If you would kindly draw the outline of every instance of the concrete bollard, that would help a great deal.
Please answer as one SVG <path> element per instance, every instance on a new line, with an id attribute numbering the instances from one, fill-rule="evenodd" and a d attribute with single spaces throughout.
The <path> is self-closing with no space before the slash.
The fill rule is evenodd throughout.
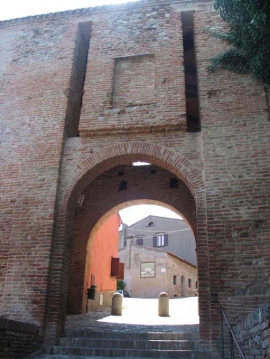
<path id="1" fill-rule="evenodd" d="M 169 297 L 167 293 L 163 292 L 159 294 L 158 303 L 158 315 L 164 317 L 169 316 Z"/>
<path id="2" fill-rule="evenodd" d="M 111 315 L 117 316 L 121 316 L 122 314 L 122 302 L 123 298 L 121 294 L 119 293 L 114 293 L 112 299 L 112 306 Z"/>

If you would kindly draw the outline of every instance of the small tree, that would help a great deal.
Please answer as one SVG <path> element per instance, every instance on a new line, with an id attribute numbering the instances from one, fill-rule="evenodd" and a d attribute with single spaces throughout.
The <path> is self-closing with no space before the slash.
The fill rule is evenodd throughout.
<path id="1" fill-rule="evenodd" d="M 122 280 L 117 280 L 117 290 L 124 290 L 124 289 L 126 285 L 124 281 Z"/>
<path id="2" fill-rule="evenodd" d="M 215 0 L 214 8 L 220 11 L 222 19 L 230 25 L 230 32 L 217 35 L 228 41 L 232 44 L 233 48 L 228 50 L 221 54 L 211 59 L 212 63 L 208 69 L 214 71 L 218 67 L 220 67 L 240 73 L 250 73 L 254 77 L 262 81 L 266 84 L 270 84 L 270 0 Z"/>

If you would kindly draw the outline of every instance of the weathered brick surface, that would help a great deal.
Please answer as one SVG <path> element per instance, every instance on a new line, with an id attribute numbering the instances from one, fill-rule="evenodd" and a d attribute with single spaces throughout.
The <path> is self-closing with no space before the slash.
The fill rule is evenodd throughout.
<path id="1" fill-rule="evenodd" d="M 269 155 L 270 149 L 269 132 L 270 124 L 268 120 L 267 107 L 265 96 L 262 86 L 254 81 L 248 76 L 239 76 L 233 73 L 222 71 L 210 74 L 206 71 L 207 59 L 222 49 L 223 44 L 215 40 L 203 27 L 216 25 L 217 17 L 212 10 L 195 17 L 196 34 L 198 49 L 197 53 L 201 111 L 203 128 L 202 132 L 207 210 L 207 222 L 209 253 L 209 266 L 210 292 L 218 294 L 220 302 L 225 308 L 232 324 L 241 317 L 246 315 L 255 307 L 269 299 L 269 256 L 270 168 Z M 217 339 L 219 331 L 219 317 L 214 305 L 211 312 L 212 337 Z M 198 46 L 203 43 L 207 46 Z"/>
<path id="2" fill-rule="evenodd" d="M 186 127 L 185 120 L 185 106 L 181 19 L 177 11 L 168 4 L 159 6 L 141 7 L 131 6 L 119 16 L 117 11 L 94 14 L 90 46 L 89 59 L 86 76 L 82 111 L 79 128 L 81 134 L 99 130 L 111 131 L 119 128 L 127 131 L 134 127 L 157 126 L 171 126 Z"/>
<path id="3" fill-rule="evenodd" d="M 21 358 L 30 354 L 35 351 L 39 350 L 41 343 L 41 339 L 38 328 L 36 325 L 19 322 L 0 318 L 0 357 L 4 359 L 5 358 Z"/>
<path id="4" fill-rule="evenodd" d="M 264 358 L 268 358 L 270 355 L 270 334 L 269 325 L 270 311 L 270 307 L 269 303 L 266 303 L 251 313 L 244 319 L 237 324 L 233 329 L 239 343 L 247 359 L 256 358 L 254 359 Z"/>
<path id="5" fill-rule="evenodd" d="M 52 244 L 54 211 L 65 121 L 65 115 L 67 99 L 65 93 L 70 75 L 75 29 L 68 29 L 67 24 L 59 18 L 55 27 L 55 20 L 32 19 L 31 21 L 21 21 L 1 24 L 1 48 L 6 50 L 1 52 L 1 101 L 0 105 L 1 117 L 1 149 L 0 153 L 1 211 L 0 221 L 1 235 L 1 277 L 0 297 L 6 299 L 1 303 L 2 313 L 7 314 L 12 318 L 39 324 L 43 324 Z"/>
<path id="6" fill-rule="evenodd" d="M 107 216 L 131 201 L 154 200 L 181 211 L 196 231 L 198 266 L 201 347 L 214 348 L 219 339 L 219 316 L 215 305 L 210 304 L 210 293 L 218 294 L 221 303 L 227 311 L 233 325 L 269 298 L 270 262 L 269 257 L 270 171 L 269 153 L 270 148 L 268 110 L 263 87 L 250 78 L 223 71 L 207 73 L 208 58 L 223 49 L 225 45 L 209 33 L 208 28 L 223 28 L 219 17 L 208 1 L 162 1 L 146 0 L 129 4 L 55 14 L 0 23 L 1 38 L 0 77 L 1 144 L 0 159 L 1 204 L 0 229 L 0 298 L 1 312 L 10 318 L 34 323 L 45 329 L 47 338 L 54 340 L 62 330 L 65 316 L 72 256 L 78 251 L 84 251 L 91 232 L 101 217 Z M 186 133 L 181 11 L 194 10 L 195 41 L 198 71 L 199 96 L 201 112 L 202 133 Z M 103 189 L 115 182 L 104 174 L 118 166 L 126 166 L 135 160 L 144 160 L 163 170 L 165 177 L 178 177 L 186 188 L 182 194 L 191 200 L 187 207 L 173 194 L 161 192 L 160 183 L 152 181 L 152 188 L 138 175 L 137 189 L 118 192 L 118 183 L 111 197 L 104 197 Z M 80 194 L 87 191 L 92 193 L 97 205 L 84 216 L 91 222 L 78 232 L 80 214 L 74 219 L 76 201 Z M 76 76 L 83 77 L 84 68 L 82 39 L 78 40 L 80 23 L 87 23 L 81 28 L 90 30 L 90 44 L 84 89 Z M 129 68 L 135 77 L 149 79 L 143 89 L 131 78 Z M 78 128 L 78 107 L 84 90 L 82 110 Z M 79 280 L 81 297 L 84 289 L 84 269 Z M 64 138 L 65 130 L 70 137 L 79 130 L 81 137 Z M 96 186 L 99 177 L 103 182 Z M 82 268 L 85 260 L 79 259 Z M 149 104 L 143 103 L 145 95 Z M 154 93 L 148 93 L 154 86 Z"/>
<path id="7" fill-rule="evenodd" d="M 168 285 L 168 294 L 170 298 L 177 297 L 189 297 L 193 296 L 197 294 L 196 288 L 197 278 L 197 267 L 191 265 L 187 262 L 183 261 L 180 263 L 179 259 L 175 256 L 171 254 L 168 254 L 168 268 L 167 266 L 168 277 L 167 281 Z M 174 283 L 173 276 L 176 276 L 176 282 Z"/>

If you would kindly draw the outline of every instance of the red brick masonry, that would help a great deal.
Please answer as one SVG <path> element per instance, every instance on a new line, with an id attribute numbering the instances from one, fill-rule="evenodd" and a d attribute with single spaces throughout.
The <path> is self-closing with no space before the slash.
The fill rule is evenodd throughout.
<path id="1" fill-rule="evenodd" d="M 37 324 L 48 341 L 54 341 L 62 332 L 66 313 L 68 290 L 78 292 L 81 311 L 84 306 L 86 247 L 89 236 L 97 230 L 97 225 L 121 208 L 141 201 L 163 204 L 181 213 L 195 232 L 197 246 L 201 348 L 219 351 L 220 321 L 216 306 L 211 303 L 211 294 L 218 296 L 232 323 L 236 323 L 269 299 L 270 257 L 270 160 L 270 125 L 264 87 L 247 76 L 224 71 L 208 73 L 209 58 L 228 46 L 210 32 L 223 30 L 224 25 L 209 1 L 161 0 L 142 0 L 134 3 L 78 10 L 1 22 L 0 53 L 0 146 L 0 310 L 7 318 Z M 187 132 L 185 82 L 181 12 L 193 11 L 201 132 Z M 140 169 L 130 179 L 130 165 L 134 160 L 149 161 L 157 172 Z M 72 256 L 78 268 L 77 287 L 70 287 Z M 81 212 L 76 211 L 76 204 L 81 193 L 87 194 Z M 119 192 L 120 181 L 127 181 L 127 189 Z M 177 178 L 178 187 L 170 188 L 171 178 Z"/>

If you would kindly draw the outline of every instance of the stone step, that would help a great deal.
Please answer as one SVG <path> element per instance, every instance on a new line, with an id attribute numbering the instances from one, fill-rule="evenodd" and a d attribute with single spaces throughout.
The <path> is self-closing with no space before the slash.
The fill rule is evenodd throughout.
<path id="1" fill-rule="evenodd" d="M 150 339 L 142 340 L 132 339 L 134 340 L 127 339 L 123 339 L 87 338 L 61 338 L 60 342 L 60 346 L 79 347 L 90 347 L 97 348 L 130 349 L 143 349 L 150 350 L 154 349 L 165 350 L 194 350 L 198 349 L 198 342 L 193 340 L 194 341 L 186 340 L 164 340 Z"/>
<path id="2" fill-rule="evenodd" d="M 94 358 L 96 357 L 100 359 L 100 357 L 117 358 L 147 358 L 172 359 L 176 358 L 183 359 L 208 359 L 212 357 L 209 354 L 209 353 L 197 350 L 160 350 L 154 349 L 150 350 L 136 349 L 119 349 L 111 348 L 107 349 L 99 348 L 73 347 L 50 346 L 52 347 L 47 347 L 46 354 L 71 355 Z M 49 348 L 49 352 L 47 351 Z"/>
<path id="3" fill-rule="evenodd" d="M 107 339 L 108 337 L 111 339 L 121 339 L 142 340 L 198 340 L 200 334 L 191 332 L 150 332 L 127 332 L 117 331 L 113 332 L 84 330 L 66 330 L 64 334 L 64 338 L 98 338 L 103 339 L 101 338 Z"/>
<path id="4" fill-rule="evenodd" d="M 73 355 L 69 355 L 49 354 L 41 354 L 34 356 L 28 357 L 26 358 L 33 359 L 110 359 L 113 357 L 111 356 L 87 356 Z M 186 356 L 179 356 L 179 359 L 211 359 L 210 353 L 206 354 L 203 356 L 199 356 L 196 354 L 192 356 L 184 357 Z M 113 356 L 114 359 L 122 359 L 126 357 L 117 357 Z M 128 359 L 138 359 L 137 357 L 133 357 L 129 356 Z M 152 359 L 150 358 L 145 358 L 141 357 L 140 359 Z"/>

